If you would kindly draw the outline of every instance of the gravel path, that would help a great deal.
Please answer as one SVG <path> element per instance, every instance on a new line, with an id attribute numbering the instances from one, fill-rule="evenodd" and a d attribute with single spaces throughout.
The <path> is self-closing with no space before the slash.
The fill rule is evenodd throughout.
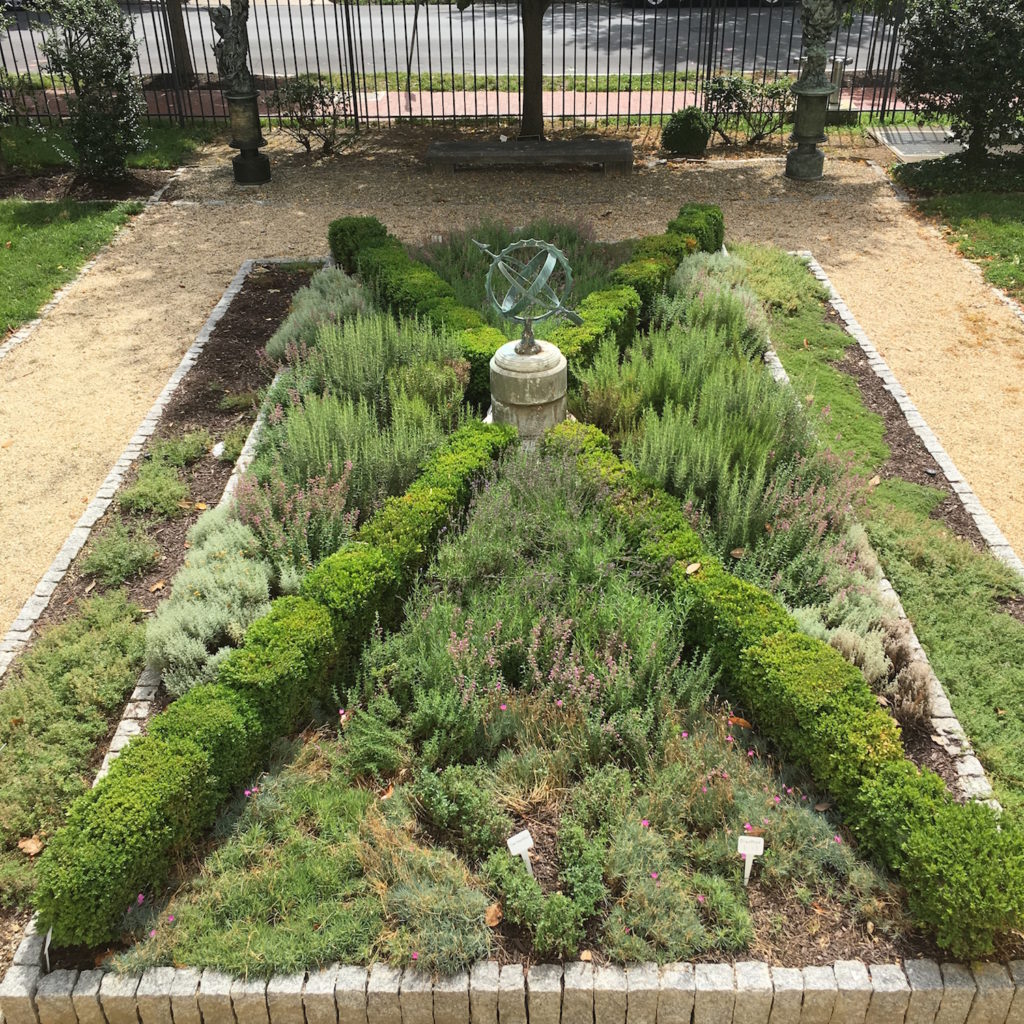
<path id="1" fill-rule="evenodd" d="M 639 170 L 628 179 L 589 174 L 461 174 L 453 181 L 423 173 L 413 157 L 422 142 L 406 138 L 400 150 L 381 142 L 322 165 L 275 154 L 273 183 L 241 194 L 231 184 L 224 152 L 213 152 L 168 192 L 169 200 L 136 219 L 101 257 L 98 264 L 26 343 L 0 364 L 0 631 L 6 630 L 243 259 L 250 257 L 319 255 L 326 250 L 326 224 L 341 213 L 375 214 L 404 239 L 415 241 L 492 216 L 518 223 L 540 216 L 589 222 L 598 238 L 609 240 L 662 230 L 683 200 L 717 201 L 724 207 L 729 238 L 812 250 L 1017 552 L 1024 552 L 1024 451 L 1011 440 L 1024 435 L 1024 327 L 928 224 L 918 220 L 862 158 L 881 151 L 848 149 L 828 163 L 826 181 L 798 186 L 783 178 L 779 160 L 665 164 Z"/>

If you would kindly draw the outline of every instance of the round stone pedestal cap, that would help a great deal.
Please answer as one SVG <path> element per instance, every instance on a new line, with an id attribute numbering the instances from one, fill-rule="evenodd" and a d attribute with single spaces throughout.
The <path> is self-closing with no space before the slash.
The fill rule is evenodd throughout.
<path id="1" fill-rule="evenodd" d="M 490 383 L 492 399 L 506 406 L 538 406 L 557 401 L 565 397 L 567 386 L 567 362 L 556 346 L 540 341 L 541 352 L 532 355 L 522 356 L 514 352 L 516 342 L 510 342 L 501 347 L 490 362 Z"/>
<path id="2" fill-rule="evenodd" d="M 531 355 L 521 355 L 514 350 L 520 341 L 509 341 L 499 348 L 494 357 L 495 364 L 503 370 L 516 373 L 532 373 L 541 374 L 558 366 L 563 357 L 558 348 L 543 340 L 536 341 L 542 351 Z"/>

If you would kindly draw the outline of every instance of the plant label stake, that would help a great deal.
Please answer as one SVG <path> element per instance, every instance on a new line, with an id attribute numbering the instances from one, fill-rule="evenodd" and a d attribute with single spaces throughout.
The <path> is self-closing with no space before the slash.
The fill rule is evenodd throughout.
<path id="1" fill-rule="evenodd" d="M 507 839 L 508 848 L 511 855 L 521 857 L 527 869 L 531 876 L 533 875 L 532 867 L 529 854 L 529 850 L 534 847 L 534 841 L 532 836 L 528 830 L 524 830 Z"/>
<path id="2" fill-rule="evenodd" d="M 764 838 L 759 836 L 739 836 L 737 845 L 738 853 L 744 856 L 744 886 L 748 885 L 754 858 L 763 855 L 764 849 Z"/>

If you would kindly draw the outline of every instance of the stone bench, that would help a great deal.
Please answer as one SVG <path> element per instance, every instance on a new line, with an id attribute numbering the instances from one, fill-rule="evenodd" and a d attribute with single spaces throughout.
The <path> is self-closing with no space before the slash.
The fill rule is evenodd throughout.
<path id="1" fill-rule="evenodd" d="M 632 144 L 629 140 L 607 139 L 576 139 L 551 141 L 511 141 L 507 142 L 477 141 L 435 142 L 428 147 L 426 158 L 429 167 L 451 175 L 458 169 L 487 169 L 508 168 L 521 169 L 601 166 L 605 173 L 629 174 L 632 170 L 633 160 Z"/>

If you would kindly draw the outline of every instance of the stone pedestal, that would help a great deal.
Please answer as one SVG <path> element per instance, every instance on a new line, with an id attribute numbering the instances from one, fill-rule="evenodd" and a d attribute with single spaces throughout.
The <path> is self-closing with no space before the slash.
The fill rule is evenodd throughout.
<path id="1" fill-rule="evenodd" d="M 827 102 L 835 88 L 831 84 L 817 85 L 798 81 L 791 89 L 797 97 L 795 124 L 792 138 L 798 145 L 787 154 L 786 176 L 795 180 L 817 180 L 823 177 L 824 154 L 817 146 L 818 142 L 825 140 L 824 130 L 827 114 Z"/>
<path id="2" fill-rule="evenodd" d="M 241 152 L 232 159 L 235 184 L 249 185 L 267 183 L 271 177 L 269 158 L 258 150 L 267 143 L 261 133 L 257 94 L 253 93 L 245 95 L 227 95 L 232 137 L 229 145 Z"/>
<path id="3" fill-rule="evenodd" d="M 556 346 L 539 340 L 540 351 L 530 355 L 521 355 L 514 350 L 519 342 L 511 341 L 501 347 L 490 362 L 490 383 L 492 399 L 493 422 L 517 426 L 522 439 L 527 442 L 536 440 L 547 430 L 565 419 L 567 412 L 567 361 Z"/>

